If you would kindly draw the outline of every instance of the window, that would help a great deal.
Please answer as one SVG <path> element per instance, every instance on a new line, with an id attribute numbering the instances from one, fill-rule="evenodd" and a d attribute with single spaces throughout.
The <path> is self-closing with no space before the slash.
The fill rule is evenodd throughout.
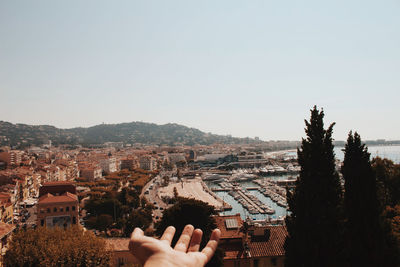
<path id="1" fill-rule="evenodd" d="M 44 226 L 44 220 L 42 218 L 41 222 L 41 226 Z"/>
<path id="2" fill-rule="evenodd" d="M 57 212 L 57 208 L 55 206 L 53 210 L 55 212 Z"/>
<path id="3" fill-rule="evenodd" d="M 40 213 L 45 213 L 45 210 L 44 209 L 40 209 Z"/>
<path id="4" fill-rule="evenodd" d="M 50 213 L 51 212 L 50 208 L 47 208 L 47 213 Z"/>
<path id="5" fill-rule="evenodd" d="M 118 266 L 123 266 L 124 264 L 124 258 L 118 258 Z"/>
<path id="6" fill-rule="evenodd" d="M 63 207 L 60 207 L 60 212 L 63 212 Z"/>
<path id="7" fill-rule="evenodd" d="M 69 210 L 69 206 L 67 206 L 66 209 L 67 213 Z"/>
<path id="8" fill-rule="evenodd" d="M 72 206 L 72 211 L 75 211 L 75 206 Z"/>
<path id="9" fill-rule="evenodd" d="M 76 217 L 74 215 L 73 220 L 73 224 L 76 224 Z"/>

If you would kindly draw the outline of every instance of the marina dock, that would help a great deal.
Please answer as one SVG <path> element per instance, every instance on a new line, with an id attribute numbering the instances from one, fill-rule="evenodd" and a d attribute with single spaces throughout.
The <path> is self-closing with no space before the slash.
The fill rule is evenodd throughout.
<path id="1" fill-rule="evenodd" d="M 226 180 L 219 183 L 220 187 L 216 188 L 212 188 L 211 191 L 216 192 L 226 192 L 230 195 L 244 207 L 251 214 L 274 214 L 275 210 L 267 205 L 263 203 L 255 196 L 247 190 L 256 190 L 265 196 L 268 197 L 279 206 L 287 208 L 286 193 L 286 189 L 273 182 L 268 181 L 264 180 L 255 180 L 253 181 L 260 186 L 255 186 L 243 188 L 238 183 L 234 182 L 232 183 Z"/>

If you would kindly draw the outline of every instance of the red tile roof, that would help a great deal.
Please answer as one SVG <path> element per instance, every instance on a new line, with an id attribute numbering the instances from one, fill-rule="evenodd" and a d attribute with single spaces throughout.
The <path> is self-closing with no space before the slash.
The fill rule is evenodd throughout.
<path id="1" fill-rule="evenodd" d="M 53 196 L 52 194 L 48 193 L 40 197 L 38 203 L 41 204 L 57 203 L 66 202 L 77 202 L 78 200 L 77 196 L 68 192 L 65 192 L 65 193 L 59 196 Z"/>
<path id="2" fill-rule="evenodd" d="M 12 232 L 16 227 L 15 225 L 3 223 L 4 222 L 0 222 L 0 239 L 1 239 L 5 236 Z"/>
<path id="3" fill-rule="evenodd" d="M 263 240 L 254 238 L 253 241 L 250 237 L 248 243 L 250 251 L 252 257 L 264 257 L 281 256 L 285 256 L 285 251 L 284 246 L 287 235 L 287 230 L 285 226 L 266 226 L 265 229 L 269 231 L 269 237 Z"/>
<path id="4" fill-rule="evenodd" d="M 66 192 L 69 192 L 73 194 L 76 194 L 76 187 L 74 183 L 69 181 L 56 181 L 52 182 L 48 182 L 44 183 L 42 187 L 40 187 L 39 192 L 39 196 L 45 195 L 45 194 L 49 193 L 54 195 L 58 195 L 62 194 Z"/>
<path id="5" fill-rule="evenodd" d="M 287 231 L 285 226 L 249 226 L 249 230 L 246 238 L 245 233 L 240 230 L 243 225 L 243 222 L 239 214 L 235 215 L 227 216 L 215 216 L 217 226 L 221 231 L 221 238 L 220 247 L 225 251 L 225 255 L 224 259 L 236 259 L 245 258 L 246 254 L 242 243 L 247 243 L 248 247 L 248 251 L 251 258 L 258 257 L 268 257 L 285 256 L 284 244 L 287 236 Z M 225 221 L 230 219 L 236 219 L 239 227 L 235 229 L 227 229 Z M 254 234 L 256 231 L 258 235 Z"/>
<path id="6" fill-rule="evenodd" d="M 74 182 L 66 181 L 51 181 L 44 183 L 43 186 L 50 186 L 65 185 L 74 185 Z"/>
<path id="7" fill-rule="evenodd" d="M 240 230 L 243 225 L 243 222 L 240 216 L 240 214 L 235 214 L 237 215 L 233 215 L 215 216 L 215 218 L 217 227 L 220 229 L 221 233 L 221 239 L 238 238 L 242 238 L 243 234 Z M 238 228 L 232 229 L 227 229 L 225 221 L 231 219 L 236 220 L 237 222 Z"/>

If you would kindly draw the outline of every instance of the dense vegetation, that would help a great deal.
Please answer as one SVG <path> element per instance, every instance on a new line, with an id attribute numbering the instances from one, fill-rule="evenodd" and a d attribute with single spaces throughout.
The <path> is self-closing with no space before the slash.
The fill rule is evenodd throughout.
<path id="1" fill-rule="evenodd" d="M 104 240 L 96 237 L 91 231 L 85 231 L 77 226 L 65 229 L 61 228 L 50 228 L 40 227 L 36 229 L 20 230 L 13 235 L 9 248 L 4 257 L 5 266 L 47 266 L 51 267 L 60 266 L 83 266 L 87 267 L 92 266 L 109 266 L 110 262 L 111 253 L 108 249 Z"/>
<path id="2" fill-rule="evenodd" d="M 291 212 L 291 216 L 287 216 L 287 222 L 288 236 L 286 244 L 286 266 L 340 266 L 337 260 L 340 249 L 340 240 L 338 234 L 340 230 L 340 210 L 341 188 L 338 174 L 335 169 L 335 161 L 332 140 L 333 123 L 325 131 L 323 120 L 324 115 L 323 111 L 319 112 L 315 106 L 311 113 L 310 122 L 306 121 L 306 130 L 307 138 L 302 140 L 302 144 L 300 149 L 298 149 L 298 160 L 301 170 L 294 193 L 288 195 L 288 201 Z"/>
<path id="3" fill-rule="evenodd" d="M 360 136 L 356 133 L 354 135 L 350 132 L 345 149 L 345 157 L 341 171 L 345 182 L 344 207 L 344 242 L 343 253 L 345 266 L 395 266 L 395 262 L 390 254 L 385 253 L 390 249 L 385 242 L 385 236 L 384 223 L 379 215 L 382 213 L 377 193 L 377 182 L 370 161 L 370 155 L 365 145 L 362 144 Z"/>
<path id="4" fill-rule="evenodd" d="M 192 145 L 197 144 L 207 145 L 215 143 L 227 144 L 248 143 L 255 143 L 260 141 L 249 138 L 236 138 L 228 136 L 217 135 L 203 132 L 197 129 L 175 124 L 171 124 L 159 125 L 150 123 L 138 122 L 115 124 L 104 124 L 86 128 L 59 129 L 53 126 L 44 125 L 36 126 L 21 124 L 16 124 L 0 121 L 0 146 L 6 145 L 18 148 L 24 147 L 30 145 L 39 145 L 48 143 L 50 139 L 54 145 L 62 144 L 75 145 L 84 145 L 88 146 L 110 142 L 119 142 L 133 144 L 135 143 L 148 144 L 173 145 L 178 144 Z"/>
<path id="5" fill-rule="evenodd" d="M 307 138 L 302 140 L 302 145 L 298 152 L 298 159 L 301 170 L 294 192 L 288 192 L 288 202 L 291 213 L 287 218 L 288 236 L 286 242 L 286 266 L 399 266 L 400 230 L 400 167 L 389 160 L 377 158 L 371 162 L 367 147 L 362 144 L 360 136 L 356 133 L 350 132 L 345 149 L 345 156 L 341 171 L 343 177 L 344 187 L 342 187 L 335 166 L 332 139 L 333 124 L 325 131 L 323 122 L 324 112 L 319 112 L 315 106 L 311 113 L 311 120 L 306 122 L 306 132 Z"/>
<path id="6" fill-rule="evenodd" d="M 377 157 L 372 160 L 372 166 L 377 182 L 378 198 L 383 211 L 382 212 L 384 230 L 385 246 L 384 256 L 393 262 L 392 266 L 400 266 L 400 164 L 395 164 L 390 160 Z"/>
<path id="7" fill-rule="evenodd" d="M 145 200 L 139 198 L 142 188 L 151 178 L 152 173 L 138 169 L 132 171 L 124 170 L 108 175 L 104 181 L 88 182 L 82 181 L 78 182 L 78 186 L 85 186 L 91 188 L 90 192 L 80 196 L 80 199 L 89 196 L 89 200 L 86 200 L 85 209 L 88 214 L 85 219 L 85 226 L 91 229 L 95 229 L 103 232 L 105 236 L 129 236 L 134 228 L 137 227 L 144 229 L 148 228 L 152 222 L 152 211 L 155 207 Z"/>

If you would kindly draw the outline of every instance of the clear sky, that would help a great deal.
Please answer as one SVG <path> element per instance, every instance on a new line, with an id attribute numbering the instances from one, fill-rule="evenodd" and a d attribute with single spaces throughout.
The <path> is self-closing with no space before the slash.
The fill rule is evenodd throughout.
<path id="1" fill-rule="evenodd" d="M 400 139 L 400 1 L 237 1 L 233 0 L 131 1 L 39 1 L 0 0 L 0 120 L 31 124 L 48 124 L 63 128 L 120 122 L 141 121 L 161 124 L 172 122 L 197 128 L 203 131 L 242 137 L 257 136 L 264 140 L 298 140 L 304 136 L 304 119 L 309 117 L 309 110 L 315 104 L 325 109 L 327 123 L 335 121 L 334 138 L 343 141 L 351 129 L 359 131 L 363 139 Z"/>

